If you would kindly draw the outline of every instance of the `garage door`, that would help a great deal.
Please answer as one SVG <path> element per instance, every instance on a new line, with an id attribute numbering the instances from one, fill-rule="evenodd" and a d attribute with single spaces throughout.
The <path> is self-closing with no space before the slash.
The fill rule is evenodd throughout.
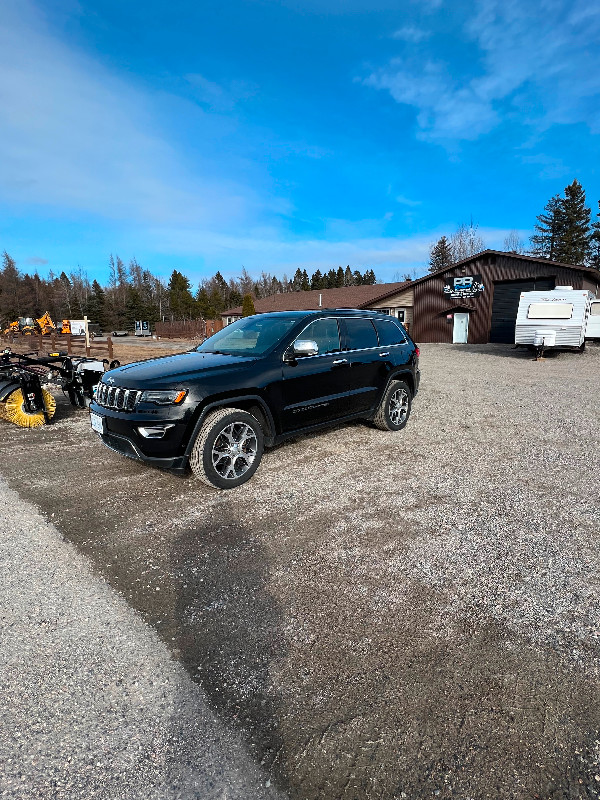
<path id="1" fill-rule="evenodd" d="M 509 343 L 514 343 L 515 331 L 515 325 L 521 293 L 525 291 L 544 291 L 553 289 L 555 285 L 554 278 L 540 278 L 533 280 L 528 280 L 494 283 L 494 291 L 490 337 L 490 342 Z"/>

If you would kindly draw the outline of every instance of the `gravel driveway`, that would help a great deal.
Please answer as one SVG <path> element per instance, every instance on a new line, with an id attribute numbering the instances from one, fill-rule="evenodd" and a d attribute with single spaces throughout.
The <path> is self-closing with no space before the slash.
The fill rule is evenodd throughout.
<path id="1" fill-rule="evenodd" d="M 90 568 L 73 546 L 63 541 L 58 531 L 0 480 L 0 629 L 3 645 L 0 655 L 1 712 L 0 743 L 0 797 L 28 800 L 90 800 L 94 798 L 117 800 L 159 800 L 276 798 L 282 796 L 266 786 L 269 779 L 251 762 L 239 737 L 214 716 L 200 687 L 195 686 L 151 629 Z"/>
<path id="2" fill-rule="evenodd" d="M 422 386 L 406 431 L 395 435 L 355 423 L 287 443 L 267 453 L 253 481 L 228 493 L 213 492 L 197 482 L 150 469 L 107 451 L 90 431 L 85 415 L 61 403 L 56 424 L 32 432 L 1 424 L 2 471 L 14 489 L 36 503 L 153 628 L 208 696 L 216 713 L 241 733 L 256 761 L 292 797 L 304 800 L 382 798 L 600 798 L 599 490 L 600 348 L 553 356 L 540 363 L 511 347 L 425 345 L 422 349 Z"/>

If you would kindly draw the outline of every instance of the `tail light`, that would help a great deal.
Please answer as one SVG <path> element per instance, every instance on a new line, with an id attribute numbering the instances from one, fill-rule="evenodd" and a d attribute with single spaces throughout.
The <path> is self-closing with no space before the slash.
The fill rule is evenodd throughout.
<path id="1" fill-rule="evenodd" d="M 420 350 L 418 346 L 416 344 L 415 349 L 415 355 L 418 359 L 420 355 Z"/>

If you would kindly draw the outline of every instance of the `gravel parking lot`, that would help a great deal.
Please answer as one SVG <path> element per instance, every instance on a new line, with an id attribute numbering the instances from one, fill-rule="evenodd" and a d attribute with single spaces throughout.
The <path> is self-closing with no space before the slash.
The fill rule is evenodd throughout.
<path id="1" fill-rule="evenodd" d="M 466 346 L 425 345 L 421 350 L 422 386 L 406 431 L 396 435 L 355 423 L 286 443 L 267 453 L 256 476 L 246 485 L 226 493 L 213 492 L 196 481 L 153 470 L 107 451 L 90 430 L 86 415 L 60 402 L 55 424 L 31 431 L 0 423 L 1 471 L 12 487 L 38 507 L 148 622 L 210 699 L 214 711 L 242 734 L 256 762 L 267 770 L 275 786 L 302 800 L 341 798 L 600 798 L 599 488 L 600 346 L 535 362 L 528 353 L 502 345 Z"/>

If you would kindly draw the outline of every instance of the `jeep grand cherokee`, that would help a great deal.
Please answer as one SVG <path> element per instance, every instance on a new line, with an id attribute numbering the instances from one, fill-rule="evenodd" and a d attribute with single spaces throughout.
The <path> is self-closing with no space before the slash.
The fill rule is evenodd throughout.
<path id="1" fill-rule="evenodd" d="M 418 349 L 397 319 L 378 312 L 342 309 L 269 313 L 244 318 L 222 329 L 191 352 L 125 365 L 104 374 L 90 409 L 92 427 L 108 447 L 124 455 L 179 472 L 190 466 L 195 475 L 213 488 L 230 489 L 247 481 L 258 468 L 264 449 L 291 436 L 361 417 L 383 430 L 398 431 L 406 425 L 419 384 Z"/>

